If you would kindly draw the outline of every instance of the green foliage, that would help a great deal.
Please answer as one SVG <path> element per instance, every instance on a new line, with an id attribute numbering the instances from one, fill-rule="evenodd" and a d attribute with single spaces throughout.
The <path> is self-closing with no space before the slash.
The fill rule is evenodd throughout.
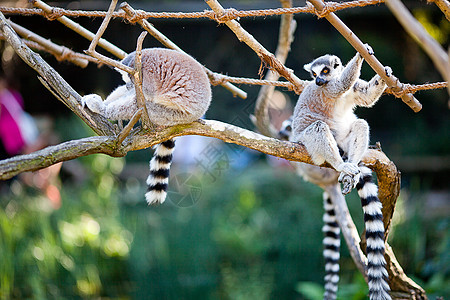
<path id="1" fill-rule="evenodd" d="M 9 192 L 1 195 L 0 226 L 0 250 L 2 254 L 0 265 L 0 291 L 2 299 L 13 298 L 60 299 L 105 297 L 113 299 L 125 298 L 202 299 L 321 299 L 323 271 L 321 246 L 322 207 L 320 188 L 301 182 L 290 170 L 269 168 L 266 163 L 254 165 L 245 171 L 230 170 L 213 181 L 197 169 L 190 174 L 197 178 L 194 197 L 199 197 L 189 206 L 180 206 L 173 181 L 168 200 L 162 206 L 147 207 L 143 198 L 144 183 L 132 177 L 120 182 L 117 177 L 124 165 L 124 160 L 97 154 L 81 160 L 89 172 L 87 179 L 79 184 L 64 183 L 61 191 L 64 205 L 58 210 L 51 209 L 47 199 L 37 191 L 26 187 L 17 181 L 13 182 Z M 448 252 L 449 248 L 448 219 L 425 220 L 416 212 L 408 219 L 403 219 L 405 206 L 401 203 L 393 230 L 391 242 L 407 272 L 427 288 L 430 295 L 448 296 L 449 276 Z M 366 299 L 367 287 L 343 245 L 339 299 Z M 359 203 L 352 197 L 349 201 L 351 211 L 360 211 Z M 176 168 L 171 175 L 178 176 Z"/>

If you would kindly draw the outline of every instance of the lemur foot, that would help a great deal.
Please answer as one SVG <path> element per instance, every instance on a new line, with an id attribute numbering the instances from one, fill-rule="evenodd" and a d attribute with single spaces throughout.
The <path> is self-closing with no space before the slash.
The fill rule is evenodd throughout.
<path id="1" fill-rule="evenodd" d="M 389 77 L 391 77 L 393 72 L 391 68 L 392 67 L 386 66 L 384 68 L 386 76 Z"/>
<path id="2" fill-rule="evenodd" d="M 361 174 L 359 167 L 355 164 L 346 162 L 342 164 L 337 168 L 339 169 L 337 170 L 341 172 L 339 176 L 338 181 L 342 183 L 343 185 L 342 189 L 342 193 L 345 195 L 349 193 L 352 189 L 356 187 L 356 186 L 359 181 Z"/>
<path id="3" fill-rule="evenodd" d="M 102 112 L 103 104 L 102 98 L 98 95 L 94 94 L 90 94 L 82 97 L 81 102 L 81 104 L 83 108 L 86 106 L 93 112 L 97 113 L 101 113 Z"/>

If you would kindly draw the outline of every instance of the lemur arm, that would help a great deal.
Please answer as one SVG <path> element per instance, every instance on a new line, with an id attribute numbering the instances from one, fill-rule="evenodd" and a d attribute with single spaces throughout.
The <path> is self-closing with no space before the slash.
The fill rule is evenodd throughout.
<path id="1" fill-rule="evenodd" d="M 363 60 L 362 56 L 358 53 L 347 63 L 339 77 L 335 81 L 330 83 L 326 85 L 327 92 L 331 97 L 336 98 L 340 96 L 352 88 L 359 77 L 362 64 Z"/>
<path id="2" fill-rule="evenodd" d="M 360 76 L 360 72 L 363 61 L 362 57 L 358 52 L 347 64 L 342 72 L 338 82 L 339 82 L 340 87 L 344 92 L 349 90 L 353 86 L 356 81 Z"/>
<path id="3" fill-rule="evenodd" d="M 136 101 L 135 89 L 127 89 L 125 85 L 117 87 L 103 102 L 102 99 L 99 95 L 93 94 L 86 95 L 82 99 L 82 103 L 83 107 L 86 106 L 92 111 L 100 114 L 111 120 L 127 120 L 131 118 L 138 109 Z"/>
<path id="4" fill-rule="evenodd" d="M 360 79 L 354 84 L 353 88 L 354 102 L 357 106 L 368 107 L 372 107 L 378 100 L 380 98 L 386 87 L 386 85 L 379 75 L 375 75 L 369 82 Z"/>

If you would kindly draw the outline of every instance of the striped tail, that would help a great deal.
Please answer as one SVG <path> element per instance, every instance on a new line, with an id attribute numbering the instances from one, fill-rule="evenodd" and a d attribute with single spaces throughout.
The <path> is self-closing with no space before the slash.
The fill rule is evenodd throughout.
<path id="1" fill-rule="evenodd" d="M 324 295 L 324 300 L 332 300 L 336 299 L 337 289 L 338 291 L 340 248 L 340 229 L 336 219 L 334 208 L 329 195 L 325 192 L 323 193 L 324 203 L 324 213 L 323 217 L 324 225 L 322 229 L 324 236 L 323 243 L 324 247 L 323 254 L 325 261 L 325 275 L 324 279 L 325 283 L 324 286 L 325 290 Z"/>
<path id="2" fill-rule="evenodd" d="M 147 191 L 145 195 L 146 200 L 148 204 L 160 204 L 164 202 L 167 194 L 167 189 L 168 185 L 169 177 L 170 166 L 172 161 L 172 154 L 174 150 L 175 143 L 174 140 L 167 140 L 156 146 L 156 148 L 153 157 L 150 162 L 150 173 L 148 177 L 146 182 L 148 186 Z"/>
<path id="3" fill-rule="evenodd" d="M 382 204 L 378 198 L 378 188 L 372 181 L 372 174 L 371 170 L 364 166 L 360 167 L 362 177 L 356 187 L 361 200 L 363 210 L 366 233 L 366 248 L 368 263 L 368 276 L 369 296 L 370 300 L 391 300 L 389 293 L 390 289 L 388 283 L 388 274 L 385 267 L 386 263 L 384 256 L 385 249 L 384 234 L 384 228 L 382 212 Z"/>

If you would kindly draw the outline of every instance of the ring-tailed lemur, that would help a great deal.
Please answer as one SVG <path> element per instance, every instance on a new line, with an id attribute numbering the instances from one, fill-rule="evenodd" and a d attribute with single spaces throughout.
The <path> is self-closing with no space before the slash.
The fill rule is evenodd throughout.
<path id="1" fill-rule="evenodd" d="M 371 180 L 371 170 L 361 164 L 361 159 L 368 148 L 369 136 L 369 127 L 366 121 L 357 118 L 353 112 L 356 106 L 370 107 L 378 100 L 386 87 L 382 79 L 376 74 L 369 82 L 359 79 L 363 59 L 359 53 L 344 67 L 337 56 L 325 55 L 304 66 L 314 80 L 307 85 L 299 97 L 292 117 L 284 122 L 280 131 L 280 137 L 295 142 L 300 142 L 304 144 L 314 163 L 318 165 L 328 162 L 335 170 L 302 163 L 295 163 L 296 169 L 306 180 L 316 184 L 324 189 L 324 231 L 325 285 L 324 299 L 336 299 L 339 265 L 340 230 L 338 226 L 330 197 L 332 189 L 340 189 L 339 182 L 347 180 L 343 187 L 344 195 L 356 186 L 363 207 L 366 232 L 369 287 L 369 295 L 371 300 L 379 299 L 384 300 L 391 299 L 389 294 L 388 275 L 385 268 L 384 249 L 384 227 L 377 187 Z M 390 77 L 391 69 L 386 66 L 386 74 Z M 373 54 L 371 48 L 367 46 L 369 53 Z"/>
<path id="2" fill-rule="evenodd" d="M 142 49 L 142 88 L 150 121 L 159 126 L 169 126 L 190 123 L 202 117 L 208 109 L 211 99 L 211 89 L 208 77 L 200 63 L 190 56 L 174 50 L 159 48 Z M 87 95 L 82 98 L 82 105 L 88 107 L 91 111 L 101 114 L 110 120 L 129 120 L 138 109 L 134 82 L 134 78 L 124 71 L 115 69 L 121 73 L 125 84 L 116 88 L 103 102 L 100 96 L 95 94 Z M 145 198 L 149 204 L 163 203 L 166 197 L 170 165 L 175 144 L 173 140 L 168 140 L 156 146 L 155 152 L 150 164 L 150 173 L 146 181 L 148 186 Z M 123 64 L 134 68 L 135 60 L 135 51 L 122 60 Z"/>

